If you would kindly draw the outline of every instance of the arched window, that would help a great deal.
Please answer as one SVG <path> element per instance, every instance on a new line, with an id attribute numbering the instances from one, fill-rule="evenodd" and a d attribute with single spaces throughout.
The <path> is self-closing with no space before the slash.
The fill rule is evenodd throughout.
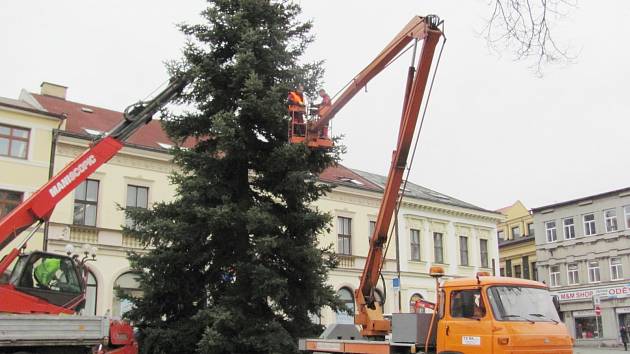
<path id="1" fill-rule="evenodd" d="M 114 296 L 112 314 L 115 317 L 120 317 L 130 310 L 131 310 L 133 305 L 131 301 L 125 299 L 121 299 L 117 296 L 120 290 L 125 294 L 134 296 L 135 297 L 142 297 L 142 292 L 139 285 L 138 274 L 133 272 L 127 272 L 117 278 L 114 284 Z"/>
<path id="2" fill-rule="evenodd" d="M 84 314 L 89 315 L 96 315 L 97 297 L 97 293 L 98 285 L 95 277 L 93 273 L 89 270 L 87 279 L 86 298 L 86 303 L 84 309 Z"/>
<path id="3" fill-rule="evenodd" d="M 352 291 L 345 287 L 343 287 L 338 290 L 337 294 L 347 311 L 342 310 L 337 312 L 336 317 L 336 323 L 347 323 L 351 324 L 354 323 L 354 318 L 353 318 L 355 311 L 354 297 Z"/>
<path id="4" fill-rule="evenodd" d="M 420 294 L 416 293 L 411 296 L 410 301 L 410 312 L 413 313 L 424 313 L 425 311 L 424 307 L 418 307 L 416 306 L 416 302 L 422 300 L 423 298 L 424 297 Z"/>

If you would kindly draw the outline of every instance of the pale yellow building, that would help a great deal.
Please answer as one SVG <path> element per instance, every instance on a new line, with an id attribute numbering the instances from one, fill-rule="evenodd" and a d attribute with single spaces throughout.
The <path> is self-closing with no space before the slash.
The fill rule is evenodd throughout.
<path id="1" fill-rule="evenodd" d="M 27 94 L 24 92 L 19 100 L 4 98 L 0 98 L 0 218 L 4 216 L 17 205 L 27 198 L 48 180 L 51 155 L 51 146 L 53 131 L 63 126 L 66 118 L 62 115 L 45 111 L 36 101 L 28 100 Z M 40 249 L 44 248 L 43 239 L 44 229 L 40 228 L 27 245 L 29 249 Z M 26 235 L 21 235 L 11 245 L 0 252 L 0 256 L 4 254 L 22 242 Z M 31 228 L 24 233 L 30 233 Z"/>
<path id="2" fill-rule="evenodd" d="M 525 207 L 521 201 L 516 201 L 513 205 L 497 210 L 505 216 L 505 220 L 497 224 L 497 237 L 499 240 L 500 264 L 500 274 L 504 276 L 509 276 L 528 279 L 538 280 L 536 261 L 536 250 L 533 217 L 529 210 Z"/>

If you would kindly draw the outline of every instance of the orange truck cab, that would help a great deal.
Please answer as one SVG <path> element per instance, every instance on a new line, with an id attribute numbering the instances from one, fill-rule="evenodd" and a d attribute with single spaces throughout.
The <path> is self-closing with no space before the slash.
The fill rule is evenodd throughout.
<path id="1" fill-rule="evenodd" d="M 445 280 L 439 288 L 438 298 L 436 349 L 439 354 L 514 353 L 561 354 L 572 353 L 572 340 L 566 327 L 560 320 L 551 295 L 544 284 L 528 280 L 504 277 L 479 276 L 475 278 Z"/>
<path id="2" fill-rule="evenodd" d="M 392 333 L 383 340 L 351 339 L 333 338 L 304 339 L 300 341 L 300 350 L 322 353 L 425 353 L 448 354 L 520 354 L 572 354 L 573 341 L 565 325 L 560 321 L 553 298 L 546 285 L 539 282 L 515 278 L 477 275 L 476 277 L 445 280 L 438 287 L 438 296 L 435 313 L 403 314 L 392 314 Z"/>

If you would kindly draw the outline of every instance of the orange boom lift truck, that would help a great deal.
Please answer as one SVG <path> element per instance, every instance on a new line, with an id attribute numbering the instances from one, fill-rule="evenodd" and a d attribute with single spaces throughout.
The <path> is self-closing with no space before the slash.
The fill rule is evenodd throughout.
<path id="1" fill-rule="evenodd" d="M 437 302 L 424 304 L 432 313 L 394 313 L 390 319 L 384 317 L 382 309 L 375 296 L 375 290 L 380 274 L 392 219 L 397 208 L 403 177 L 436 47 L 443 33 L 439 28 L 441 21 L 433 15 L 424 17 L 416 16 L 404 28 L 368 66 L 352 80 L 350 84 L 332 105 L 318 113 L 319 118 L 308 124 L 306 137 L 292 139 L 292 143 L 303 143 L 312 148 L 327 149 L 333 144 L 318 133 L 355 94 L 394 60 L 411 42 L 414 48 L 421 41 L 421 51 L 416 67 L 409 67 L 400 130 L 375 228 L 370 240 L 370 248 L 355 296 L 358 311 L 355 315 L 355 324 L 361 327 L 360 334 L 352 327 L 356 334 L 328 331 L 319 339 L 301 339 L 299 345 L 301 350 L 320 353 L 414 353 L 469 354 L 529 353 L 544 354 L 572 354 L 572 340 L 565 325 L 559 321 L 557 304 L 544 283 L 507 277 L 494 277 L 484 272 L 477 273 L 476 277 L 444 280 L 444 270 L 440 267 L 431 267 L 430 274 L 436 281 Z"/>

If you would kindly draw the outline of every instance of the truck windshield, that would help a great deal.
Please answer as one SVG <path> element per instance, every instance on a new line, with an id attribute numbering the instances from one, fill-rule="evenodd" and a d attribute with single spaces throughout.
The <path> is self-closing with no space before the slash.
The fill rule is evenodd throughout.
<path id="1" fill-rule="evenodd" d="M 488 289 L 488 296 L 495 318 L 501 321 L 530 321 L 528 322 L 542 321 L 559 322 L 560 320 L 554 306 L 551 294 L 545 289 L 530 287 L 506 286 L 495 286 Z"/>

